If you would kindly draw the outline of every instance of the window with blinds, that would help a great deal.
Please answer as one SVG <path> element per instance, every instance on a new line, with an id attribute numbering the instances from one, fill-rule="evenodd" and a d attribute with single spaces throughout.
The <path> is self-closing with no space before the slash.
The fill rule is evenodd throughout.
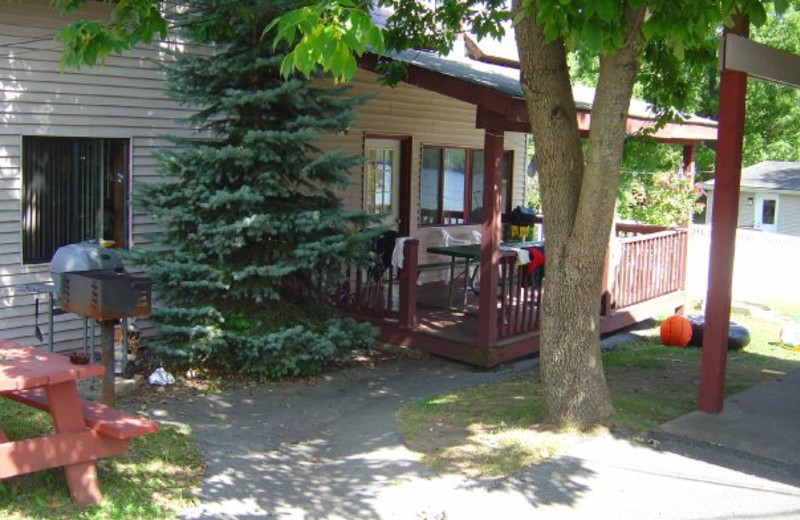
<path id="1" fill-rule="evenodd" d="M 22 255 L 24 264 L 48 263 L 58 247 L 86 240 L 98 240 L 108 247 L 125 247 L 127 234 L 126 209 L 128 178 L 128 159 L 129 141 L 125 139 L 106 139 L 24 136 L 22 146 Z"/>

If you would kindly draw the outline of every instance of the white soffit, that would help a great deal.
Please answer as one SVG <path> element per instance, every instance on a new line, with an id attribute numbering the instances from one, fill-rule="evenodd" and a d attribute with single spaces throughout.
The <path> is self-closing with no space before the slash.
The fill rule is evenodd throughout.
<path id="1" fill-rule="evenodd" d="M 790 86 L 800 89 L 800 57 L 785 51 L 779 50 L 734 34 L 728 34 L 723 37 L 720 47 L 720 69 L 740 71 L 757 78 Z"/>

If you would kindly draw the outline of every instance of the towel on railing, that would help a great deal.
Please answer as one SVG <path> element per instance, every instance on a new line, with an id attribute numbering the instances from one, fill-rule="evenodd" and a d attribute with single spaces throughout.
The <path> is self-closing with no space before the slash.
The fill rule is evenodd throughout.
<path id="1" fill-rule="evenodd" d="M 538 247 L 528 247 L 524 249 L 526 249 L 530 256 L 530 261 L 527 265 L 527 271 L 528 275 L 533 275 L 537 268 L 542 267 L 545 262 L 544 254 L 542 249 Z"/>
<path id="2" fill-rule="evenodd" d="M 404 253 L 404 242 L 412 237 L 398 237 L 395 242 L 395 246 L 393 252 L 391 261 L 392 265 L 398 269 L 403 269 Z"/>
<path id="3" fill-rule="evenodd" d="M 501 245 L 501 251 L 512 251 L 516 253 L 517 257 L 517 265 L 520 266 L 528 264 L 530 261 L 530 257 L 529 253 L 526 248 L 522 248 L 513 246 Z"/>

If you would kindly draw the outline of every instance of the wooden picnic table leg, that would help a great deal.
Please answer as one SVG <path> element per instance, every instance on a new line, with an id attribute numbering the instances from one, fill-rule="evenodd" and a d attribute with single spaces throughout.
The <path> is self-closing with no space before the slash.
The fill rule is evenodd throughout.
<path id="1" fill-rule="evenodd" d="M 86 429 L 81 409 L 80 398 L 74 381 L 67 381 L 62 383 L 46 386 L 47 397 L 53 422 L 56 432 L 61 433 L 82 431 Z M 72 499 L 80 505 L 91 505 L 100 501 L 102 497 L 99 487 L 94 461 L 88 461 L 64 466 L 67 481 Z"/>

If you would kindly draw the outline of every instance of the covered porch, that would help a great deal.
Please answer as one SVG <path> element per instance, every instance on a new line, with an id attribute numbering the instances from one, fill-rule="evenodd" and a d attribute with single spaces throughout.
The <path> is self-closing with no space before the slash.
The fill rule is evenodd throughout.
<path id="1" fill-rule="evenodd" d="M 515 255 L 501 255 L 493 281 L 494 291 L 482 281 L 479 295 L 468 288 L 464 306 L 451 304 L 446 282 L 418 283 L 419 240 L 409 239 L 403 242 L 404 268 L 388 267 L 379 280 L 370 277 L 364 269 L 348 271 L 348 292 L 338 299 L 341 309 L 359 319 L 368 320 L 380 328 L 380 339 L 483 367 L 489 367 L 536 353 L 539 349 L 540 314 L 544 290 L 540 284 L 531 283 L 526 265 L 518 265 Z M 601 334 L 612 332 L 669 310 L 683 302 L 685 286 L 688 229 L 616 224 L 616 234 L 607 256 L 603 295 L 598 302 Z M 456 301 L 460 302 L 464 294 L 462 284 L 456 283 Z M 486 303 L 482 295 L 495 293 L 493 302 Z M 489 312 L 484 311 L 484 305 L 490 305 Z M 489 341 L 481 343 L 489 335 Z"/>
<path id="2" fill-rule="evenodd" d="M 448 292 L 441 282 L 418 285 L 420 258 L 426 252 L 409 224 L 411 214 L 400 220 L 400 235 L 412 237 L 403 243 L 403 269 L 389 267 L 380 280 L 375 280 L 360 270 L 349 271 L 347 290 L 336 299 L 342 310 L 360 319 L 370 320 L 380 328 L 381 339 L 477 365 L 487 367 L 538 352 L 542 287 L 527 281 L 524 266 L 517 266 L 515 257 L 501 254 L 502 214 L 500 185 L 503 166 L 504 136 L 506 132 L 527 132 L 530 128 L 523 96 L 513 69 L 482 66 L 469 62 L 454 62 L 426 53 L 417 52 L 395 56 L 407 64 L 406 83 L 475 105 L 475 127 L 484 131 L 483 194 L 479 266 L 481 289 L 480 294 L 468 294 L 465 308 L 454 310 L 441 299 Z M 598 303 L 601 333 L 611 332 L 671 309 L 684 298 L 688 233 L 686 229 L 623 225 L 619 224 L 606 256 L 603 294 Z M 632 135 L 644 133 L 656 141 L 684 146 L 682 173 L 692 175 L 694 171 L 694 145 L 716 139 L 716 123 L 700 118 L 688 118 L 682 124 L 670 123 L 657 127 L 654 115 L 645 103 L 632 101 L 626 131 Z M 592 89 L 575 89 L 579 128 L 586 136 L 591 129 Z M 367 57 L 360 62 L 362 69 L 377 70 L 377 57 Z"/>

